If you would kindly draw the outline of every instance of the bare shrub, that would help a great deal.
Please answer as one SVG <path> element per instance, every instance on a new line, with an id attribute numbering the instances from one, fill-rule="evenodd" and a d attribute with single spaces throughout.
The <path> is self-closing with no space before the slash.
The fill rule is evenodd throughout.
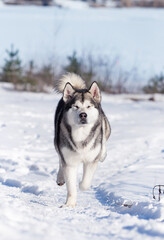
<path id="1" fill-rule="evenodd" d="M 127 84 L 129 80 L 134 78 L 134 74 L 133 69 L 130 69 L 130 71 L 125 71 L 120 67 L 119 62 L 119 57 L 114 57 L 114 58 L 107 56 L 102 56 L 94 57 L 94 55 L 90 53 L 88 54 L 83 54 L 83 56 L 78 57 L 76 52 L 74 52 L 73 55 L 68 57 L 68 64 L 63 68 L 65 72 L 73 72 L 77 74 L 78 74 L 84 78 L 87 83 L 88 87 L 93 81 L 97 81 L 102 91 L 115 94 L 125 93 L 129 92 L 128 90 L 128 86 Z"/>
<path id="2" fill-rule="evenodd" d="M 143 91 L 146 93 L 160 93 L 164 94 L 164 74 L 162 73 L 159 75 L 157 75 L 153 77 L 149 80 L 147 85 L 143 88 Z"/>
<path id="3" fill-rule="evenodd" d="M 50 63 L 44 65 L 39 68 L 35 65 L 33 61 L 30 61 L 27 67 L 21 65 L 21 61 L 17 55 L 19 51 L 13 51 L 13 48 L 10 54 L 7 62 L 7 59 L 3 68 L 2 79 L 13 83 L 16 90 L 32 91 L 37 92 L 46 92 L 48 87 L 52 88 L 59 77 L 63 74 L 67 72 L 73 72 L 80 75 L 86 82 L 88 87 L 93 81 L 97 81 L 102 91 L 109 93 L 116 94 L 126 93 L 129 92 L 128 83 L 133 79 L 135 75 L 133 70 L 125 71 L 121 68 L 119 64 L 120 60 L 118 56 L 114 57 L 108 56 L 98 56 L 91 53 L 84 52 L 82 56 L 78 56 L 75 50 L 72 55 L 67 57 L 67 63 L 65 66 L 61 66 L 59 71 L 57 71 L 57 59 L 53 65 Z M 11 68 L 11 66 L 15 66 L 15 62 L 17 65 L 17 67 Z"/>
<path id="4" fill-rule="evenodd" d="M 51 64 L 43 65 L 43 66 L 39 68 L 35 67 L 33 61 L 31 61 L 27 69 L 24 73 L 23 78 L 24 79 L 23 90 L 28 91 L 41 92 L 45 92 L 47 91 L 47 87 L 53 87 L 54 85 L 55 72 L 53 67 Z"/>

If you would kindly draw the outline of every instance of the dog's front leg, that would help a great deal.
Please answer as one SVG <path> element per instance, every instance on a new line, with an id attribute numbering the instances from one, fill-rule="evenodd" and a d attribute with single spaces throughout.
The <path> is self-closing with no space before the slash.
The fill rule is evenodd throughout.
<path id="1" fill-rule="evenodd" d="M 66 206 L 71 207 L 75 207 L 76 203 L 77 195 L 76 183 L 77 173 L 77 166 L 72 166 L 66 165 L 65 167 L 64 165 L 63 171 L 64 169 L 64 174 L 67 190 L 67 197 L 66 204 L 62 207 Z"/>
<path id="2" fill-rule="evenodd" d="M 92 179 L 97 167 L 98 162 L 92 162 L 90 163 L 84 163 L 83 166 L 83 176 L 82 180 L 79 185 L 81 191 L 82 189 L 83 191 L 88 189 L 90 187 Z"/>

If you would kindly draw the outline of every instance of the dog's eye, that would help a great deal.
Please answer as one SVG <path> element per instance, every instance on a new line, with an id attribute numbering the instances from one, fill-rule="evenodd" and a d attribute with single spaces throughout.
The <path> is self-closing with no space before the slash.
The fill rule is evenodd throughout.
<path id="1" fill-rule="evenodd" d="M 78 109 L 80 108 L 76 105 L 74 105 L 75 110 L 76 109 Z"/>
<path id="2" fill-rule="evenodd" d="M 87 108 L 90 108 L 92 106 L 87 106 Z"/>

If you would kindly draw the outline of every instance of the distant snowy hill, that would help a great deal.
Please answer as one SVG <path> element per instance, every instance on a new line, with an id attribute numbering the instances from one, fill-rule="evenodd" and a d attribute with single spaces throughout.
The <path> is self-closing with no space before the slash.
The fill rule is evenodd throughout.
<path id="1" fill-rule="evenodd" d="M 60 187 L 55 183 L 58 167 L 58 158 L 53 145 L 53 120 L 55 108 L 59 99 L 55 93 L 49 94 L 40 94 L 12 91 L 11 85 L 0 83 L 0 90 L 0 212 L 0 240 L 52 240 L 56 239 L 63 240 L 106 240 L 131 239 L 138 240 L 142 239 L 147 240 L 164 239 L 164 195 L 161 195 L 161 201 L 153 200 L 152 189 L 155 184 L 164 184 L 164 109 L 163 98 L 159 95 L 156 102 L 146 101 L 132 102 L 127 95 L 121 96 L 103 95 L 103 108 L 111 123 L 112 134 L 107 145 L 108 153 L 106 160 L 100 164 L 94 178 L 91 189 L 85 192 L 78 191 L 78 198 L 77 205 L 74 209 L 68 208 L 61 210 L 60 206 L 65 202 L 66 186 Z M 81 167 L 78 176 L 78 182 L 81 178 Z M 158 191 L 155 196 L 158 197 Z"/>

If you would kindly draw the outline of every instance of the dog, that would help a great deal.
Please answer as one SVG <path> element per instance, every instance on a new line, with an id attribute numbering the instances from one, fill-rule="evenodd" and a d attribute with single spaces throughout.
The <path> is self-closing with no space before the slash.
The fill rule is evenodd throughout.
<path id="1" fill-rule="evenodd" d="M 97 167 L 98 162 L 104 160 L 106 156 L 106 143 L 110 135 L 111 131 L 109 122 L 101 107 L 101 94 L 97 83 L 93 82 L 88 90 L 85 83 L 81 77 L 73 73 L 66 73 L 57 83 L 55 87 L 56 91 L 63 94 L 62 98 L 60 100 L 56 109 L 54 124 L 55 128 L 54 144 L 59 157 L 59 170 L 57 176 L 57 183 L 60 187 L 66 182 L 67 194 L 67 198 L 64 206 L 69 207 L 75 207 L 76 203 L 77 195 L 76 185 L 77 171 L 79 164 L 83 162 L 83 175 L 82 180 L 79 185 L 80 190 L 86 190 L 90 187 L 93 176 Z"/>

